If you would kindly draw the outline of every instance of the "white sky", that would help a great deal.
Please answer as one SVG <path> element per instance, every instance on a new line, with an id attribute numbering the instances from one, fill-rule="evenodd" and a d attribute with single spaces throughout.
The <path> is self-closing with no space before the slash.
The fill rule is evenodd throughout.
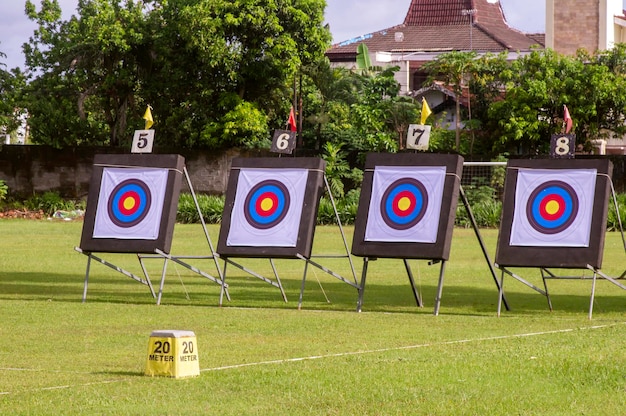
<path id="1" fill-rule="evenodd" d="M 402 23 L 412 0 L 327 0 L 326 22 L 330 24 L 330 28 L 333 35 L 333 44 L 362 35 L 380 30 Z M 6 64 L 6 69 L 24 65 L 24 59 L 21 50 L 21 45 L 27 41 L 36 27 L 34 23 L 28 20 L 24 12 L 25 0 L 0 0 L 3 4 L 0 8 L 0 51 L 8 56 L 0 59 L 0 64 Z M 545 28 L 545 0 L 500 0 L 507 20 L 511 26 L 526 32 L 543 32 Z M 66 20 L 75 12 L 78 0 L 58 0 Z M 35 5 L 40 9 L 40 0 L 32 0 Z"/>

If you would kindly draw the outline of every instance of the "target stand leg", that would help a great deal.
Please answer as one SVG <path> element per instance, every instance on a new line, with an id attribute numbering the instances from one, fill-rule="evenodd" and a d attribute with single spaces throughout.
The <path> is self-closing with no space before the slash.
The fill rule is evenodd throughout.
<path id="1" fill-rule="evenodd" d="M 91 257 L 92 256 L 88 255 L 85 278 L 84 283 L 84 288 L 83 292 L 82 303 L 85 303 L 86 301 L 87 292 L 89 275 L 91 262 Z"/>
<path id="2" fill-rule="evenodd" d="M 366 281 L 367 271 L 368 267 L 369 259 L 368 257 L 364 257 L 363 262 L 363 268 L 362 272 L 360 285 L 358 288 L 358 296 L 357 307 L 356 311 L 361 313 L 362 309 L 362 306 L 363 302 L 364 292 Z"/>
<path id="3" fill-rule="evenodd" d="M 444 277 L 445 271 L 445 266 L 446 262 L 444 259 L 441 263 L 440 273 L 437 292 L 437 296 L 435 300 L 435 304 L 434 313 L 435 316 L 438 316 L 439 312 L 442 294 Z"/>
<path id="4" fill-rule="evenodd" d="M 423 303 L 421 297 L 420 297 L 416 287 L 412 272 L 410 266 L 408 262 L 408 259 L 403 259 L 403 260 L 411 286 L 414 297 L 416 301 L 417 306 L 421 308 L 423 307 Z"/>
<path id="5" fill-rule="evenodd" d="M 498 306 L 497 307 L 497 316 L 500 317 L 501 313 L 501 307 L 504 296 L 504 290 L 503 286 L 504 278 L 505 272 L 504 274 L 504 269 L 501 269 L 501 276 L 499 286 Z"/>
<path id="6" fill-rule="evenodd" d="M 269 260 L 275 277 L 279 288 L 283 298 L 284 302 L 288 302 L 282 283 L 280 279 L 276 268 L 272 258 L 269 259 Z"/>
<path id="7" fill-rule="evenodd" d="M 543 268 L 541 268 L 542 279 L 543 281 L 545 293 L 550 311 L 552 312 L 553 311 L 553 307 L 551 302 L 551 298 L 549 295 L 546 278 L 546 275 L 543 273 L 548 271 L 547 270 Z"/>
<path id="8" fill-rule="evenodd" d="M 169 259 L 165 258 L 163 267 L 161 277 L 158 295 L 157 300 L 157 305 L 160 305 L 165 279 L 166 272 L 168 260 Z"/>
<path id="9" fill-rule="evenodd" d="M 303 299 L 303 295 L 305 287 L 306 278 L 308 269 L 308 264 L 310 264 L 306 261 L 305 260 L 304 272 L 303 270 L 303 275 L 299 297 L 298 306 L 298 310 L 301 310 L 302 303 Z"/>

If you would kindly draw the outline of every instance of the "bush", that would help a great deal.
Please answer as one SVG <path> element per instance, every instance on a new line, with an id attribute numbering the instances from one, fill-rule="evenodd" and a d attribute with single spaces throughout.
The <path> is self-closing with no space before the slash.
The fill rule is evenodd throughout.
<path id="1" fill-rule="evenodd" d="M 480 227 L 497 227 L 499 226 L 502 207 L 502 203 L 496 199 L 496 194 L 494 189 L 489 186 L 481 185 L 483 186 L 472 186 L 464 187 L 464 191 L 477 224 Z M 460 199 L 457 206 L 455 225 L 467 228 L 471 227 L 471 222 L 465 206 Z"/>
<path id="2" fill-rule="evenodd" d="M 24 202 L 24 207 L 31 211 L 41 211 L 46 215 L 51 216 L 57 211 L 61 210 L 68 211 L 72 211 L 78 209 L 84 209 L 84 202 L 77 202 L 70 200 L 63 199 L 58 192 L 52 191 L 48 191 L 41 195 L 35 195 Z"/>
<path id="3" fill-rule="evenodd" d="M 222 216 L 224 208 L 225 200 L 224 196 L 208 195 L 196 194 L 199 207 L 205 222 L 211 224 L 217 224 L 221 223 Z M 184 193 L 180 195 L 178 203 L 177 221 L 181 223 L 200 223 L 200 217 L 192 195 L 187 193 Z"/>
<path id="4" fill-rule="evenodd" d="M 620 225 L 618 219 L 617 213 L 614 202 L 612 196 L 609 200 L 609 205 L 607 223 L 607 231 L 620 231 Z M 626 216 L 626 194 L 617 194 L 616 196 L 619 212 L 619 216 L 621 220 L 622 228 L 625 226 Z"/>
<path id="5" fill-rule="evenodd" d="M 356 218 L 360 191 L 357 189 L 353 189 L 348 192 L 344 198 L 334 199 L 336 205 L 337 213 L 341 221 L 342 225 L 353 224 Z M 320 201 L 320 205 L 317 218 L 317 224 L 321 225 L 336 224 L 337 222 L 334 210 L 330 199 L 326 197 L 322 197 Z"/>
<path id="6" fill-rule="evenodd" d="M 1 203 L 5 200 L 8 193 L 8 187 L 4 181 L 2 180 L 0 180 L 0 203 Z"/>

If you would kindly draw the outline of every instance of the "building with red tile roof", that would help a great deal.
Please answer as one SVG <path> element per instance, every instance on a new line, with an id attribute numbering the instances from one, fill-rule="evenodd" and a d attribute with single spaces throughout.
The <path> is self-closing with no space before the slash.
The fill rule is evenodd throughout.
<path id="1" fill-rule="evenodd" d="M 366 44 L 372 57 L 373 65 L 383 66 L 391 64 L 400 66 L 399 81 L 405 93 L 420 88 L 424 76 L 418 71 L 422 64 L 433 59 L 439 54 L 452 51 L 474 51 L 478 53 L 499 53 L 504 51 L 510 53 L 513 60 L 521 53 L 527 53 L 534 47 L 544 47 L 544 34 L 529 35 L 510 27 L 507 23 L 499 1 L 489 0 L 412 0 L 403 23 L 389 28 L 335 44 L 325 53 L 332 64 L 350 67 L 355 66 L 358 45 L 362 43 Z"/>

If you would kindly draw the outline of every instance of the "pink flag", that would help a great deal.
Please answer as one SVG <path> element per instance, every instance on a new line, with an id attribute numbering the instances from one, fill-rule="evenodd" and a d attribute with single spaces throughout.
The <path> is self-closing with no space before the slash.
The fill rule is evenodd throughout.
<path id="1" fill-rule="evenodd" d="M 297 127 L 295 119 L 295 117 L 294 110 L 293 105 L 290 110 L 289 118 L 288 120 L 288 124 L 290 128 L 290 130 L 294 132 L 297 131 Z"/>
<path id="2" fill-rule="evenodd" d="M 572 119 L 570 115 L 569 111 L 566 105 L 564 105 L 564 120 L 565 134 L 569 133 L 572 127 Z"/>

